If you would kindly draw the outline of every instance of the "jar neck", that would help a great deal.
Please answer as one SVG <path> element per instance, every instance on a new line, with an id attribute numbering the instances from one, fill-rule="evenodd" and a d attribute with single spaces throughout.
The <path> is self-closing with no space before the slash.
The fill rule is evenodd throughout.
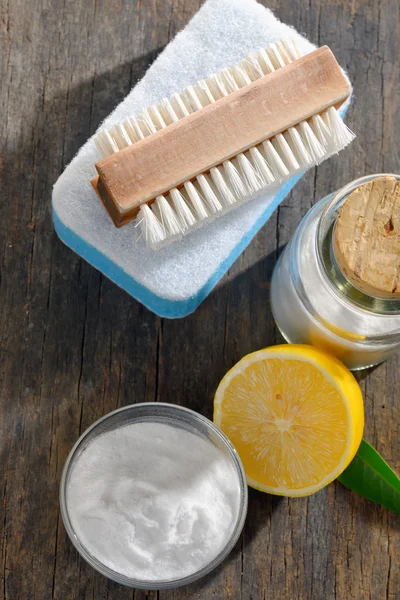
<path id="1" fill-rule="evenodd" d="M 353 190 L 373 179 L 384 176 L 380 174 L 360 178 L 352 182 L 334 194 L 322 213 L 318 226 L 316 242 L 316 249 L 318 261 L 330 284 L 337 293 L 353 304 L 361 308 L 378 314 L 391 315 L 400 313 L 400 298 L 395 298 L 374 296 L 367 294 L 359 289 L 346 277 L 336 260 L 334 251 L 333 238 L 335 226 L 341 207 Z M 394 177 L 400 181 L 400 175 L 389 175 Z"/>

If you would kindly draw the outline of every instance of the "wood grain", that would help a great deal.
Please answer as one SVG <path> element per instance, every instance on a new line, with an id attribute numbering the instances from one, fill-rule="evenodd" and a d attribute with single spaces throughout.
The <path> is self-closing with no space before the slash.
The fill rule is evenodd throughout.
<path id="1" fill-rule="evenodd" d="M 397 288 L 400 275 L 400 186 L 395 177 L 376 177 L 371 181 L 356 188 L 347 198 L 340 210 L 334 232 L 333 239 L 335 258 L 339 267 L 348 279 L 360 290 L 373 296 L 392 298 L 400 298 L 400 292 Z"/>
<path id="2" fill-rule="evenodd" d="M 268 295 L 271 272 L 282 246 L 287 242 L 303 214 L 318 199 L 364 173 L 397 171 L 399 163 L 400 89 L 400 10 L 398 0 L 311 0 L 307 2 L 268 0 L 278 17 L 296 27 L 316 43 L 329 45 L 352 79 L 356 98 L 347 120 L 358 136 L 351 148 L 305 176 L 215 290 L 192 317 L 179 321 L 159 320 L 57 241 L 51 225 L 50 198 L 52 185 L 82 143 L 143 74 L 157 54 L 198 8 L 199 0 L 74 0 L 0 0 L 0 203 L 0 598 L 4 600 L 157 600 L 272 600 L 397 600 L 400 596 L 400 518 L 335 484 L 309 498 L 293 500 L 276 498 L 251 491 L 248 520 L 242 537 L 228 559 L 216 571 L 195 585 L 173 591 L 149 593 L 126 589 L 103 578 L 81 561 L 67 538 L 58 513 L 58 488 L 63 462 L 80 432 L 97 418 L 116 407 L 139 401 L 161 400 L 179 403 L 211 416 L 213 393 L 224 372 L 246 353 L 279 340 L 270 313 Z M 400 356 L 360 376 L 366 404 L 366 435 L 394 468 L 400 469 Z"/>

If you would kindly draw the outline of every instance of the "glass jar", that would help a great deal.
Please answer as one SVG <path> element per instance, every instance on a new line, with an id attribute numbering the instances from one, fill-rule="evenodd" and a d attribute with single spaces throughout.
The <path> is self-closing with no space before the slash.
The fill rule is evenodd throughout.
<path id="1" fill-rule="evenodd" d="M 221 430 L 213 423 L 198 413 L 181 406 L 158 402 L 147 402 L 124 407 L 107 414 L 90 426 L 81 436 L 75 444 L 68 457 L 63 470 L 60 486 L 60 499 L 61 515 L 65 528 L 72 543 L 86 562 L 103 575 L 120 584 L 130 587 L 149 590 L 158 590 L 171 589 L 192 583 L 216 568 L 227 556 L 231 552 L 237 541 L 243 528 L 247 512 L 248 493 L 245 473 L 239 456 L 232 444 Z M 227 538 L 224 546 L 216 557 L 210 557 L 210 562 L 200 569 L 188 575 L 177 579 L 160 580 L 140 580 L 131 578 L 113 570 L 93 556 L 75 529 L 71 517 L 71 510 L 73 503 L 68 494 L 68 488 L 71 475 L 76 466 L 82 453 L 87 451 L 92 441 L 96 439 L 104 433 L 117 430 L 133 423 L 139 422 L 156 423 L 163 423 L 192 433 L 204 439 L 221 450 L 232 463 L 238 479 L 238 511 L 233 524 L 231 535 Z"/>
<path id="2" fill-rule="evenodd" d="M 361 185 L 377 177 L 390 176 L 400 181 L 400 175 L 379 174 L 363 177 L 353 181 L 338 191 L 320 200 L 304 217 L 290 242 L 284 250 L 274 270 L 271 285 L 271 306 L 274 318 L 281 333 L 288 343 L 312 344 L 336 356 L 351 370 L 358 370 L 375 365 L 383 361 L 400 346 L 400 299 L 374 296 L 364 293 L 355 287 L 345 276 L 335 260 L 332 238 L 339 210 L 351 192 Z"/>

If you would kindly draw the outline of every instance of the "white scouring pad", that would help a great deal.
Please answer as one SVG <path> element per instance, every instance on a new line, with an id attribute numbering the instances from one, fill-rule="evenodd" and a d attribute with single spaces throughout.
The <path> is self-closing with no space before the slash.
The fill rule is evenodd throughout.
<path id="1" fill-rule="evenodd" d="M 100 159 L 92 136 L 84 145 L 55 184 L 52 198 L 54 226 L 61 240 L 68 246 L 156 314 L 171 318 L 183 317 L 194 311 L 213 288 L 298 180 L 301 174 L 192 233 L 188 236 L 157 251 L 148 248 L 134 221 L 119 229 L 115 227 L 90 184 L 90 179 L 96 175 L 94 164 Z M 253 0 L 208 0 L 190 22 L 163 51 L 140 82 L 104 122 L 100 129 L 108 128 L 147 107 L 199 80 L 223 68 L 238 62 L 250 53 L 286 37 L 293 37 L 302 53 L 311 52 L 315 47 L 292 28 L 278 21 L 271 12 Z"/>

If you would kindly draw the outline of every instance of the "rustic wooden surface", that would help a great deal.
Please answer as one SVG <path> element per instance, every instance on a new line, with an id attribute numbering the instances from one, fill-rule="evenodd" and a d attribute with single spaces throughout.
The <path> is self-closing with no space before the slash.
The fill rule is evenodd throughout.
<path id="1" fill-rule="evenodd" d="M 269 309 L 268 290 L 271 273 L 280 249 L 287 242 L 303 214 L 315 200 L 361 174 L 399 169 L 400 93 L 400 13 L 398 0 L 266 0 L 280 18 L 306 33 L 313 42 L 329 44 L 353 80 L 356 99 L 347 120 L 359 137 L 350 149 L 307 175 L 253 241 L 218 287 L 192 317 L 177 321 L 160 320 L 63 246 L 53 232 L 50 207 L 51 186 L 83 142 L 143 74 L 148 65 L 202 3 L 198 0 L 0 0 L 0 345 L 0 598 L 11 600 L 83 599 L 136 600 L 228 599 L 259 600 L 400 599 L 400 518 L 334 484 L 311 498 L 291 500 L 276 498 L 251 491 L 248 519 L 240 542 L 222 566 L 203 580 L 187 588 L 161 593 L 129 590 L 106 580 L 81 561 L 67 538 L 58 510 L 58 488 L 63 462 L 80 432 L 108 411 L 133 402 L 160 400 L 183 404 L 211 417 L 213 392 L 224 372 L 246 353 L 279 340 Z M 360 378 L 366 402 L 366 436 L 394 467 L 400 470 L 400 357 L 395 357 Z"/>

